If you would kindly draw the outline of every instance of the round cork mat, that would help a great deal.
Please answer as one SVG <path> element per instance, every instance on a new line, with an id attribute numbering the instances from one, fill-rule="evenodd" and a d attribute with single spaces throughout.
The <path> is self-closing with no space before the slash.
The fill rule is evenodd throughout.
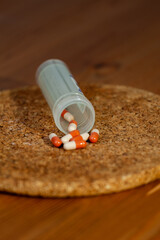
<path id="1" fill-rule="evenodd" d="M 145 91 L 123 86 L 102 85 L 98 86 L 91 85 L 89 86 L 81 86 L 84 93 L 93 104 L 96 112 L 96 120 L 95 127 L 100 130 L 100 136 L 99 141 L 95 144 L 88 144 L 86 149 L 81 150 L 67 151 L 53 147 L 48 137 L 51 132 L 55 132 L 62 137 L 62 133 L 58 131 L 54 123 L 51 112 L 38 87 L 34 86 L 16 90 L 4 91 L 0 93 L 0 128 L 1 132 L 0 145 L 0 190 L 20 194 L 49 197 L 84 196 L 95 195 L 119 191 L 136 187 L 154 180 L 160 177 L 160 96 Z"/>

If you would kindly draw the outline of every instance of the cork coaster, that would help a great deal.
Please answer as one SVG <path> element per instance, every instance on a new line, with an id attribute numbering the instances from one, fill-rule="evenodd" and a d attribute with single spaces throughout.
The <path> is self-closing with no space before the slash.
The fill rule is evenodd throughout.
<path id="1" fill-rule="evenodd" d="M 35 196 L 54 197 L 80 196 L 95 195 L 119 191 L 136 187 L 154 180 L 160 177 L 160 96 L 145 91 L 123 86 L 101 85 L 102 86 L 90 85 L 89 87 L 81 86 L 84 93 L 93 104 L 96 112 L 96 121 L 95 125 L 100 131 L 100 135 L 99 142 L 95 144 L 88 144 L 86 149 L 81 150 L 67 151 L 53 147 L 47 136 L 53 131 L 62 137 L 62 133 L 58 131 L 54 123 L 51 112 L 38 87 L 29 87 L 17 90 L 0 92 L 0 129 L 1 133 L 0 146 L 0 190 L 20 194 L 25 194 Z"/>

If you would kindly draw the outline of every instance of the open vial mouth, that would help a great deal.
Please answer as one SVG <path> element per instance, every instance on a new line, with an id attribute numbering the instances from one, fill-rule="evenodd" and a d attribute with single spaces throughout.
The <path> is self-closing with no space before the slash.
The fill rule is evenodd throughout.
<path id="1" fill-rule="evenodd" d="M 84 95 L 75 93 L 73 93 L 70 95 L 65 97 L 64 95 L 56 104 L 53 110 L 53 114 L 55 122 L 60 131 L 61 131 L 66 134 L 68 133 L 68 128 L 69 124 L 66 120 L 61 117 L 61 114 L 65 108 L 68 112 L 70 112 L 74 117 L 75 121 L 77 121 L 77 128 L 80 132 L 81 134 L 87 132 L 89 132 L 92 128 L 94 124 L 95 120 L 95 113 L 94 109 L 92 105 Z"/>

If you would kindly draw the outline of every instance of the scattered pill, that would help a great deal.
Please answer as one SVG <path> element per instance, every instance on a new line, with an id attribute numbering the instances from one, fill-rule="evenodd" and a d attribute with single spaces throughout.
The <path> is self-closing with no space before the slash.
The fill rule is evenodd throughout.
<path id="1" fill-rule="evenodd" d="M 73 121 L 70 121 L 68 128 L 69 133 L 70 132 L 73 131 L 77 129 L 77 122 L 75 120 L 71 120 Z"/>
<path id="2" fill-rule="evenodd" d="M 81 134 L 80 133 L 78 130 L 75 130 L 66 135 L 61 138 L 61 141 L 64 143 L 69 142 L 70 139 Z"/>
<path id="3" fill-rule="evenodd" d="M 93 143 L 97 142 L 99 137 L 99 130 L 97 129 L 93 129 L 91 132 L 91 133 L 89 137 L 89 141 Z"/>
<path id="4" fill-rule="evenodd" d="M 71 122 L 73 119 L 74 121 L 74 116 L 69 112 L 65 109 L 64 109 L 62 113 L 61 114 L 61 115 L 66 121 Z"/>
<path id="5" fill-rule="evenodd" d="M 81 140 L 87 141 L 89 137 L 89 134 L 87 133 L 83 133 L 83 134 L 76 136 L 71 139 L 70 140 L 70 141 L 74 141 Z"/>
<path id="6" fill-rule="evenodd" d="M 77 140 L 79 141 L 74 141 L 68 142 L 63 145 L 63 148 L 66 150 L 71 150 L 76 149 L 85 148 L 87 144 L 86 141 L 82 140 Z"/>
<path id="7" fill-rule="evenodd" d="M 60 147 L 62 145 L 62 141 L 61 140 L 56 134 L 52 133 L 49 135 L 49 138 L 54 146 L 56 147 Z"/>
<path id="8" fill-rule="evenodd" d="M 80 133 L 77 129 L 77 123 L 74 119 L 74 116 L 65 109 L 64 109 L 61 115 L 65 120 L 69 122 L 68 130 L 69 132 L 68 134 L 64 136 L 60 139 L 55 133 L 51 133 L 49 136 L 49 138 L 55 147 L 60 147 L 63 143 L 63 148 L 66 150 L 71 150 L 76 149 L 85 148 L 87 144 L 86 141 L 89 139 L 90 142 L 95 143 L 98 141 L 99 135 L 99 130 L 97 129 L 93 129 L 90 134 L 90 136 L 87 132 L 80 135 Z"/>

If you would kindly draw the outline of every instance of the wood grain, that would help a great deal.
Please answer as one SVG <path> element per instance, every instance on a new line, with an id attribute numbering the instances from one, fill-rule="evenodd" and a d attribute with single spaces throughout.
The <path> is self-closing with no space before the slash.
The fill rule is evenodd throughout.
<path id="1" fill-rule="evenodd" d="M 64 60 L 69 66 L 78 81 L 85 81 L 84 77 L 89 75 L 89 82 L 94 82 L 99 76 L 99 82 L 128 85 L 152 91 L 160 95 L 160 70 L 159 66 L 160 58 L 160 1 L 138 0 L 132 1 L 122 0 L 118 1 L 114 0 L 103 1 L 88 0 L 68 1 L 34 0 L 22 1 L 18 0 L 12 1 L 1 1 L 0 10 L 0 88 L 5 89 L 35 84 L 35 70 L 41 62 L 49 58 L 58 58 Z M 21 239 L 25 240 L 36 239 L 65 239 L 89 239 L 150 240 L 160 240 L 160 191 L 156 191 L 149 195 L 147 193 L 160 183 L 160 180 L 140 188 L 125 192 L 106 196 L 87 198 L 63 199 L 48 199 L 21 197 L 1 193 L 0 198 L 0 239 Z M 96 69 L 96 79 L 95 73 L 92 69 Z"/>

